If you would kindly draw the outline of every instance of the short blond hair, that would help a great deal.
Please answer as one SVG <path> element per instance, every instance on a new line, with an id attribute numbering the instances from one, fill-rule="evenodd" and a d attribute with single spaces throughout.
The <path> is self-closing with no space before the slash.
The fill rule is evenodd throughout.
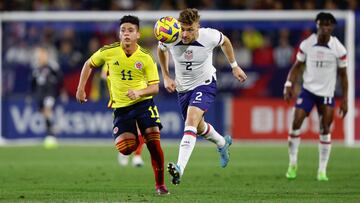
<path id="1" fill-rule="evenodd" d="M 195 22 L 199 22 L 200 18 L 200 14 L 199 16 L 198 11 L 196 8 L 189 8 L 182 10 L 180 13 L 178 21 L 182 23 L 191 25 L 192 24 Z"/>

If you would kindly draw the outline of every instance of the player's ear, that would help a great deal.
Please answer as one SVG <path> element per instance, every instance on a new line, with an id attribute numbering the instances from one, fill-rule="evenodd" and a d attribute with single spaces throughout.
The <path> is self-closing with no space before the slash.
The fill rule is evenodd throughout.
<path id="1" fill-rule="evenodd" d="M 140 39 L 140 32 L 138 30 L 137 35 L 137 39 Z"/>

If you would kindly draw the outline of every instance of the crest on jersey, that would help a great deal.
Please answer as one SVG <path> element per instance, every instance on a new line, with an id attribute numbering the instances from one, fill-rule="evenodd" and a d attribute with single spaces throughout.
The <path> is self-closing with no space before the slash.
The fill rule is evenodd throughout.
<path id="1" fill-rule="evenodd" d="M 322 60 L 325 58 L 325 53 L 321 51 L 317 51 L 316 56 L 317 59 Z"/>
<path id="2" fill-rule="evenodd" d="M 193 58 L 193 51 L 191 50 L 186 50 L 184 54 L 185 59 L 188 60 L 192 60 Z"/>
<path id="3" fill-rule="evenodd" d="M 135 63 L 135 68 L 139 70 L 141 70 L 143 66 L 142 62 L 138 61 Z"/>

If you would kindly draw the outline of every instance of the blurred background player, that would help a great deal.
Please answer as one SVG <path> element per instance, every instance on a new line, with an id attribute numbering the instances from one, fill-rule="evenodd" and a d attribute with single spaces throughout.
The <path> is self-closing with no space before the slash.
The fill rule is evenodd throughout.
<path id="1" fill-rule="evenodd" d="M 119 27 L 119 37 L 120 41 L 103 47 L 93 54 L 85 63 L 81 73 L 76 96 L 78 102 L 83 103 L 87 101 L 86 97 L 85 86 L 93 68 L 99 68 L 104 65 L 108 66 L 108 86 L 110 90 L 110 99 L 109 106 L 114 109 L 113 134 L 116 147 L 121 154 L 128 155 L 135 151 L 139 144 L 137 125 L 140 130 L 150 153 L 152 165 L 156 183 L 155 188 L 158 195 L 169 194 L 164 182 L 164 157 L 160 142 L 160 129 L 162 128 L 157 107 L 154 103 L 152 97 L 158 93 L 159 89 L 159 77 L 156 63 L 148 51 L 145 50 L 136 43 L 140 37 L 139 26 L 139 18 L 130 15 L 121 17 Z"/>
<path id="2" fill-rule="evenodd" d="M 247 79 L 246 75 L 236 62 L 232 45 L 230 41 L 227 37 L 217 30 L 209 28 L 200 28 L 198 9 L 189 9 L 181 10 L 178 21 L 180 22 L 182 32 L 179 40 L 169 44 L 160 43 L 157 51 L 160 62 L 165 87 L 168 92 L 172 93 L 178 91 L 178 101 L 185 124 L 184 133 L 180 145 L 177 164 L 171 163 L 168 164 L 168 170 L 173 179 L 172 184 L 180 184 L 180 178 L 183 174 L 196 142 L 196 135 L 201 136 L 217 145 L 220 156 L 220 166 L 225 168 L 229 160 L 229 153 L 228 149 L 232 142 L 231 136 L 222 136 L 208 123 L 204 119 L 204 114 L 215 100 L 216 93 L 217 89 L 216 84 L 216 70 L 212 63 L 213 59 L 213 49 L 220 46 L 223 52 L 230 63 L 234 77 L 243 83 Z M 169 56 L 168 49 L 171 53 L 175 66 L 175 81 L 170 77 L 168 64 L 169 60 Z"/>
<path id="3" fill-rule="evenodd" d="M 58 64 L 54 61 L 50 60 L 48 52 L 46 48 L 41 46 L 35 47 L 34 55 L 33 70 L 31 80 L 31 86 L 32 94 L 36 99 L 38 103 L 40 112 L 44 117 L 46 124 L 46 136 L 44 140 L 44 148 L 53 148 L 57 147 L 57 142 L 54 128 L 53 111 L 56 99 L 59 95 L 62 82 L 62 74 Z"/>
<path id="4" fill-rule="evenodd" d="M 137 167 L 142 167 L 144 164 L 144 162 L 141 156 L 142 151 L 144 142 L 143 138 L 142 138 L 140 130 L 139 130 L 137 126 L 138 137 L 139 143 L 137 149 L 136 149 L 132 158 L 132 166 Z M 108 89 L 108 92 L 110 92 L 110 81 L 108 78 L 109 73 L 108 66 L 103 66 L 101 72 L 101 76 L 102 80 L 106 81 L 106 85 Z M 118 154 L 117 159 L 120 166 L 127 166 L 129 162 L 130 155 L 125 155 L 120 152 L 118 152 Z M 109 98 L 109 105 L 111 104 L 112 98 Z"/>
<path id="5" fill-rule="evenodd" d="M 340 109 L 340 113 L 344 119 L 348 109 L 347 103 L 348 95 L 348 79 L 346 70 L 347 62 L 346 56 L 347 52 L 345 48 L 335 36 L 331 36 L 335 26 L 336 20 L 332 14 L 322 12 L 317 15 L 315 20 L 317 28 L 317 33 L 313 34 L 302 42 L 294 64 L 289 73 L 284 88 L 284 98 L 288 103 L 294 96 L 293 87 L 302 73 L 303 83 L 301 92 L 296 102 L 292 127 L 289 133 L 289 157 L 290 161 L 286 177 L 290 179 L 296 178 L 297 172 L 297 165 L 298 149 L 300 142 L 300 129 L 304 119 L 308 116 L 314 106 L 317 107 L 320 123 L 319 164 L 317 180 L 324 181 L 328 180 L 326 173 L 327 164 L 330 156 L 331 146 L 331 138 L 330 127 L 333 120 L 335 103 L 334 96 L 337 74 L 339 75 L 342 92 L 343 96 L 341 102 Z"/>

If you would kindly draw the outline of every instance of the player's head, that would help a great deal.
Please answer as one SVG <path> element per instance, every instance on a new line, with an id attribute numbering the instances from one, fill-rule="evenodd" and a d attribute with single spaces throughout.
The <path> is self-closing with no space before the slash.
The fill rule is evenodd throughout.
<path id="1" fill-rule="evenodd" d="M 181 35 L 182 42 L 185 44 L 188 44 L 194 41 L 195 41 L 198 36 L 198 33 L 200 25 L 199 23 L 200 17 L 198 13 L 198 10 L 194 8 L 189 8 L 182 10 L 180 13 L 178 21 L 180 22 L 182 32 Z"/>
<path id="2" fill-rule="evenodd" d="M 124 44 L 130 44 L 135 42 L 135 44 L 140 37 L 139 26 L 139 18 L 135 16 L 128 15 L 121 17 L 120 21 L 119 25 L 120 25 L 119 35 L 120 41 Z"/>
<path id="3" fill-rule="evenodd" d="M 36 63 L 38 67 L 42 67 L 48 63 L 49 57 L 46 47 L 40 45 L 36 47 L 34 51 L 35 63 Z"/>
<path id="4" fill-rule="evenodd" d="M 315 20 L 319 36 L 320 35 L 330 35 L 332 32 L 334 28 L 334 27 L 337 23 L 337 22 L 334 16 L 330 13 L 320 12 L 316 17 L 316 19 Z"/>

